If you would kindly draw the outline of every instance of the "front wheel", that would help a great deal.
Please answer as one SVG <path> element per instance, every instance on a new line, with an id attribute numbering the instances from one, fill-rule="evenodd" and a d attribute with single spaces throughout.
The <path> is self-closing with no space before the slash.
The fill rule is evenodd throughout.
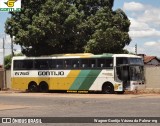
<path id="1" fill-rule="evenodd" d="M 104 84 L 102 88 L 102 93 L 107 94 L 113 94 L 114 92 L 114 88 L 112 84 L 110 83 L 106 84 Z"/>

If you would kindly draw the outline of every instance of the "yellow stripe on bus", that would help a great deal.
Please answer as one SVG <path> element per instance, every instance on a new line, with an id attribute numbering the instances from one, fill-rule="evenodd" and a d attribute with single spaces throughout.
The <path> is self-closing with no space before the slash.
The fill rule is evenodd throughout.
<path id="1" fill-rule="evenodd" d="M 79 74 L 80 72 L 80 70 L 71 70 L 67 77 L 65 78 L 59 77 L 53 78 L 51 78 L 50 86 L 50 90 L 68 90 L 71 86 Z"/>
<path id="2" fill-rule="evenodd" d="M 47 77 L 22 77 L 24 78 L 20 77 L 16 77 L 12 78 L 12 88 L 15 89 L 23 90 L 28 89 L 28 84 L 32 81 L 33 81 L 37 83 L 37 86 L 40 82 L 45 81 L 49 86 L 49 90 L 69 90 L 69 89 L 75 80 L 78 76 L 80 72 L 80 70 L 71 70 L 67 76 L 68 77 L 51 77 L 53 78 Z"/>

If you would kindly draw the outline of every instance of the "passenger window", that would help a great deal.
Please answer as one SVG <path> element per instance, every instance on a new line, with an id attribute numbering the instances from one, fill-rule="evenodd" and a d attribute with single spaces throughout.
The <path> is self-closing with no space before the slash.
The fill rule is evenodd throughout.
<path id="1" fill-rule="evenodd" d="M 44 59 L 39 59 L 34 61 L 35 67 L 35 69 L 40 70 L 38 69 L 42 70 L 49 69 L 49 64 L 48 60 Z"/>
<path id="2" fill-rule="evenodd" d="M 88 68 L 88 62 L 89 64 L 88 59 L 81 59 L 81 67 L 84 68 Z"/>
<path id="3" fill-rule="evenodd" d="M 14 70 L 28 70 L 33 69 L 33 60 L 15 60 L 14 63 Z"/>
<path id="4" fill-rule="evenodd" d="M 89 59 L 89 67 L 91 68 L 95 68 L 96 66 L 96 59 Z"/>
<path id="5" fill-rule="evenodd" d="M 106 67 L 109 68 L 113 68 L 113 58 L 107 58 L 106 61 Z"/>
<path id="6" fill-rule="evenodd" d="M 61 59 L 57 59 L 56 62 L 56 68 L 59 69 L 63 69 L 63 60 Z"/>
<path id="7" fill-rule="evenodd" d="M 70 69 L 71 67 L 71 59 L 65 59 L 64 62 L 64 68 L 65 68 L 68 69 L 66 68 Z"/>
<path id="8" fill-rule="evenodd" d="M 79 60 L 77 59 L 73 59 L 72 62 L 72 68 L 75 69 L 79 68 Z"/>
<path id="9" fill-rule="evenodd" d="M 55 69 L 56 67 L 56 60 L 54 58 L 51 62 L 50 67 L 51 69 Z"/>
<path id="10" fill-rule="evenodd" d="M 107 66 L 104 64 L 106 64 L 105 59 L 97 59 L 97 67 L 102 68 Z"/>

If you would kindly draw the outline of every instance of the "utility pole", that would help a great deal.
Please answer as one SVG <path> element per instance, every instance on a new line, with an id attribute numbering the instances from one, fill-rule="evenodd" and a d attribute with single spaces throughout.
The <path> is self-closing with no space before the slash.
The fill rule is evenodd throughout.
<path id="1" fill-rule="evenodd" d="M 3 37 L 3 67 L 4 69 L 4 65 L 5 61 L 4 62 L 5 56 L 5 41 Z"/>
<path id="2" fill-rule="evenodd" d="M 6 89 L 6 78 L 5 65 L 5 39 L 3 37 L 3 89 Z"/>
<path id="3" fill-rule="evenodd" d="M 137 44 L 135 44 L 135 53 L 137 56 Z"/>
<path id="4" fill-rule="evenodd" d="M 13 36 L 11 36 L 11 57 L 15 56 L 14 55 L 13 48 Z"/>

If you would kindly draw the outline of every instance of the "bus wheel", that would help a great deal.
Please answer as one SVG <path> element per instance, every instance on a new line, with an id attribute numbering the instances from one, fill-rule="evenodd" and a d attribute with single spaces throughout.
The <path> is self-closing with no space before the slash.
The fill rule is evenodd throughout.
<path id="1" fill-rule="evenodd" d="M 40 81 L 39 87 L 39 91 L 42 92 L 48 92 L 49 88 L 47 83 L 43 81 L 41 83 Z"/>
<path id="2" fill-rule="evenodd" d="M 36 82 L 31 82 L 28 86 L 28 91 L 31 92 L 37 92 L 38 90 L 38 88 Z"/>
<path id="3" fill-rule="evenodd" d="M 107 94 L 113 94 L 114 92 L 114 88 L 112 84 L 110 83 L 105 83 L 102 88 L 102 93 Z"/>

